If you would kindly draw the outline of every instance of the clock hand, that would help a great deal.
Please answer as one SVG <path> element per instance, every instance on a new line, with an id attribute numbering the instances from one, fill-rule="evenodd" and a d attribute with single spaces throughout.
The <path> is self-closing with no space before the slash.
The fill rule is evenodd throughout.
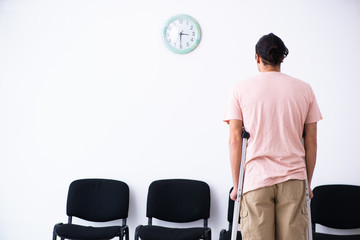
<path id="1" fill-rule="evenodd" d="M 184 35 L 182 30 L 179 34 L 180 38 L 180 48 L 182 45 L 182 35 Z"/>
<path id="2" fill-rule="evenodd" d="M 183 33 L 183 32 L 182 30 L 179 34 L 180 36 L 184 35 L 188 35 L 190 34 Z"/>

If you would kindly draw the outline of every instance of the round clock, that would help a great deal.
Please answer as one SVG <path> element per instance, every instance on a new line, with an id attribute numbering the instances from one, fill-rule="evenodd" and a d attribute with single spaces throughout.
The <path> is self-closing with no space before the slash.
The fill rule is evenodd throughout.
<path id="1" fill-rule="evenodd" d="M 201 34 L 200 26 L 196 20 L 188 15 L 180 14 L 170 18 L 165 25 L 163 32 L 163 37 L 165 44 L 169 50 L 179 54 L 184 54 L 190 52 L 196 48 L 200 42 Z"/>

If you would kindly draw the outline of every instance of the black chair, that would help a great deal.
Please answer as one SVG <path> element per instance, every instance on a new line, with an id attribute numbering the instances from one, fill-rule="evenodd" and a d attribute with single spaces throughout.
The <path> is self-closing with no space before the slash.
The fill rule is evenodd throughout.
<path id="1" fill-rule="evenodd" d="M 207 183 L 195 180 L 177 179 L 168 179 L 166 180 L 158 180 L 151 183 L 148 191 L 146 215 L 148 219 L 148 225 L 141 225 L 136 228 L 135 235 L 135 240 L 141 239 L 144 240 L 196 240 L 200 239 L 209 240 L 211 239 L 211 230 L 208 226 L 208 219 L 210 216 L 210 189 Z M 179 228 L 155 225 L 151 221 L 155 218 L 162 221 L 176 223 L 181 225 L 181 223 L 189 223 L 200 220 L 203 220 L 203 227 L 187 227 Z"/>
<path id="2" fill-rule="evenodd" d="M 320 224 L 327 227 L 337 229 L 353 229 L 360 228 L 360 186 L 346 185 L 321 185 L 323 186 L 318 186 L 313 189 L 314 197 L 311 201 L 311 213 L 313 228 L 313 240 L 360 240 L 360 234 L 354 235 L 340 235 L 328 234 L 316 232 L 315 224 Z"/>
<path id="3" fill-rule="evenodd" d="M 222 240 L 230 240 L 231 238 L 232 227 L 233 219 L 234 205 L 234 201 L 230 198 L 230 194 L 233 188 L 234 187 L 232 187 L 229 192 L 228 199 L 228 209 L 227 216 L 228 226 L 228 230 L 224 229 L 221 230 L 219 239 Z M 237 231 L 237 240 L 241 240 L 242 238 L 241 232 L 239 231 Z M 240 219 L 239 220 L 240 222 Z"/>
<path id="4" fill-rule="evenodd" d="M 121 181 L 104 179 L 81 179 L 71 183 L 69 188 L 67 202 L 68 224 L 59 223 L 54 226 L 53 235 L 53 240 L 55 240 L 58 236 L 62 239 L 88 240 L 111 239 L 118 236 L 122 240 L 124 239 L 129 240 L 129 232 L 126 220 L 128 216 L 129 202 L 129 188 L 127 184 Z M 88 221 L 95 222 L 106 222 L 116 220 L 122 220 L 122 226 L 117 226 L 95 227 L 72 224 L 72 218 L 75 217 Z"/>

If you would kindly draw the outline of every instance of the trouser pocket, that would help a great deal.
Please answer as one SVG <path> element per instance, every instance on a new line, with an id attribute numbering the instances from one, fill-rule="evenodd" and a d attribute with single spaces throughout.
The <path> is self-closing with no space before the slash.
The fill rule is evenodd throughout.
<path id="1" fill-rule="evenodd" d="M 240 226 L 242 235 L 244 239 L 246 239 L 248 235 L 250 230 L 249 227 L 248 211 L 244 209 L 241 209 L 240 214 Z"/>

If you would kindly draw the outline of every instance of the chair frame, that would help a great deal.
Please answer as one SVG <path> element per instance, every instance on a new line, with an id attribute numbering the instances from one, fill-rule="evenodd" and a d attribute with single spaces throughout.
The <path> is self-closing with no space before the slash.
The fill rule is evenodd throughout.
<path id="1" fill-rule="evenodd" d="M 338 236 L 342 239 L 360 239 L 360 234 L 350 235 L 341 235 L 326 233 L 317 233 L 315 225 L 318 224 L 335 229 L 346 229 L 348 230 L 360 228 L 360 222 L 358 221 L 360 214 L 360 208 L 359 204 L 360 196 L 360 186 L 340 184 L 331 184 L 329 185 L 322 185 L 318 186 L 313 189 L 314 197 L 311 201 L 311 207 L 312 227 L 314 239 L 315 240 L 319 237 L 330 237 Z M 336 217 L 329 217 L 323 214 L 331 211 L 330 215 L 336 215 Z M 346 212 L 350 213 L 351 220 L 346 216 Z M 321 199 L 326 199 L 326 203 L 324 205 L 324 200 Z M 339 220 L 334 220 L 334 219 L 342 218 Z M 319 194 L 321 195 L 319 200 Z"/>
<path id="2" fill-rule="evenodd" d="M 204 233 L 201 239 L 207 240 L 211 240 L 211 230 L 208 226 L 208 220 L 210 216 L 210 189 L 206 183 L 201 181 L 186 179 L 165 179 L 161 180 L 157 180 L 151 183 L 149 187 L 148 197 L 147 204 L 147 209 L 146 213 L 148 221 L 147 220 L 148 225 L 146 226 L 156 226 L 154 225 L 153 224 L 153 218 L 158 219 L 162 221 L 168 222 L 179 223 L 188 223 L 192 221 L 187 221 L 183 220 L 179 221 L 172 221 L 165 218 L 165 219 L 161 217 L 157 216 L 150 211 L 151 207 L 148 203 L 152 201 L 149 201 L 151 192 L 151 187 L 159 182 L 165 182 L 167 181 L 172 182 L 170 181 L 178 182 L 176 181 L 183 182 L 181 181 L 188 182 L 192 181 L 197 182 L 201 182 L 207 185 L 209 193 L 209 207 L 208 214 L 209 215 L 204 218 L 194 219 L 195 221 L 198 220 L 203 220 L 202 228 L 204 229 Z M 138 233 L 140 228 L 144 225 L 140 225 L 136 228 L 135 233 L 135 240 L 139 240 L 141 238 Z"/>
<path id="3" fill-rule="evenodd" d="M 73 223 L 73 217 L 75 217 L 91 222 L 95 223 L 98 222 L 105 222 L 115 220 L 121 220 L 121 224 L 119 233 L 114 237 L 119 237 L 119 240 L 123 240 L 125 237 L 125 240 L 129 240 L 129 228 L 127 225 L 127 218 L 129 206 L 129 189 L 128 185 L 124 182 L 116 180 L 108 179 L 79 179 L 72 182 L 69 187 L 68 197 L 67 204 L 67 211 L 68 219 L 67 224 L 72 225 Z M 120 211 L 124 211 L 127 213 L 122 213 L 122 214 L 124 218 L 118 218 L 110 217 L 110 219 L 99 220 L 93 219 L 88 219 L 79 215 L 73 213 L 69 208 L 71 206 L 70 193 L 72 190 L 73 185 L 76 184 L 91 183 L 91 182 L 95 183 L 100 184 L 108 182 L 119 182 L 125 190 L 125 194 L 126 194 L 127 191 L 127 195 L 125 195 L 125 204 L 127 204 L 127 209 Z M 58 235 L 57 236 L 56 230 L 62 225 L 64 225 L 64 223 L 56 223 L 53 229 L 53 240 L 56 240 Z M 65 238 L 59 236 L 61 240 L 64 240 Z M 77 226 L 81 226 L 83 225 L 79 225 Z"/>

